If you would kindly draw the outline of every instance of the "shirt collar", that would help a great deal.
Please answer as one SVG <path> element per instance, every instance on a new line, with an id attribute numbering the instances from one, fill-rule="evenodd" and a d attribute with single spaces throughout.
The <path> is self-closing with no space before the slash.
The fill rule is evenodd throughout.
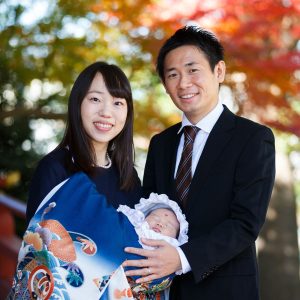
<path id="1" fill-rule="evenodd" d="M 217 121 L 219 118 L 224 109 L 223 105 L 222 105 L 221 101 L 219 101 L 212 111 L 211 111 L 195 125 L 190 122 L 185 115 L 186 114 L 183 114 L 181 127 L 180 128 L 177 133 L 179 134 L 185 125 L 186 126 L 195 126 L 199 128 L 201 130 L 209 134 Z"/>

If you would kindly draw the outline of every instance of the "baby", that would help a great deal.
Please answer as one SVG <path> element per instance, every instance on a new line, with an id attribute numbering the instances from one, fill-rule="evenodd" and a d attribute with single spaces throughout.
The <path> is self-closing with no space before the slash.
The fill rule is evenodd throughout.
<path id="1" fill-rule="evenodd" d="M 139 238 L 157 239 L 164 240 L 176 247 L 186 243 L 188 239 L 187 233 L 188 229 L 188 224 L 183 213 L 177 203 L 169 199 L 166 195 L 151 193 L 149 198 L 147 199 L 142 198 L 138 204 L 136 204 L 134 210 L 125 205 L 120 205 L 117 211 L 122 213 L 128 217 L 128 219 L 133 226 Z M 151 249 L 151 247 L 144 245 L 139 241 L 143 248 Z"/>
<path id="2" fill-rule="evenodd" d="M 145 219 L 149 226 L 149 228 L 155 232 L 168 236 L 172 238 L 177 238 L 179 231 L 180 226 L 179 221 L 178 221 L 174 212 L 167 208 L 158 208 L 149 213 L 149 214 Z"/>

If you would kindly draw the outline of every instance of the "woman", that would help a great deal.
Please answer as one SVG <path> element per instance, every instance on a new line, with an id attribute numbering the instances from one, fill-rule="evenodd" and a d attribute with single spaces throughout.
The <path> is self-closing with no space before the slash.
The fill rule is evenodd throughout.
<path id="1" fill-rule="evenodd" d="M 131 89 L 129 81 L 121 69 L 114 65 L 110 65 L 104 62 L 96 62 L 84 69 L 76 80 L 70 94 L 68 106 L 68 115 L 67 126 L 63 140 L 56 149 L 44 157 L 38 165 L 31 184 L 27 206 L 27 222 L 29 222 L 41 202 L 51 189 L 74 173 L 81 171 L 86 172 L 95 183 L 99 192 L 107 197 L 108 201 L 116 208 L 121 204 L 132 206 L 140 200 L 141 192 L 140 183 L 133 162 L 133 106 Z"/>
<path id="2" fill-rule="evenodd" d="M 114 268 L 105 259 L 113 255 L 118 248 L 110 250 L 107 246 L 113 240 L 113 245 L 117 244 L 117 237 L 113 235 L 113 230 L 105 230 L 103 225 L 104 220 L 102 207 L 112 210 L 109 204 L 116 209 L 121 205 L 134 206 L 141 197 L 141 187 L 133 161 L 133 106 L 130 84 L 124 73 L 117 66 L 97 61 L 83 70 L 76 80 L 70 94 L 68 108 L 68 120 L 64 138 L 57 148 L 43 158 L 38 165 L 31 184 L 27 209 L 27 221 L 29 225 L 24 235 L 10 299 L 88 299 L 97 299 L 104 293 L 103 286 Z M 137 299 L 164 299 L 164 292 L 159 293 L 152 291 L 147 295 L 139 291 Z M 116 280 L 119 293 L 115 299 L 125 298 L 124 293 L 128 293 L 128 288 L 121 289 L 120 282 Z M 81 178 L 84 172 L 90 179 L 76 182 L 76 178 Z M 122 257 L 128 255 L 121 249 L 114 257 Z M 118 219 L 108 219 L 112 229 Z M 132 291 L 138 287 L 131 281 Z M 167 287 L 167 283 L 159 286 L 161 290 Z M 130 292 L 126 299 L 132 299 L 132 292 Z M 101 255 L 100 259 L 96 260 L 97 255 Z M 99 236 L 103 238 L 99 244 Z M 121 242 L 125 238 L 121 235 Z M 93 191 L 95 185 L 97 192 Z M 89 184 L 90 180 L 95 184 Z"/>

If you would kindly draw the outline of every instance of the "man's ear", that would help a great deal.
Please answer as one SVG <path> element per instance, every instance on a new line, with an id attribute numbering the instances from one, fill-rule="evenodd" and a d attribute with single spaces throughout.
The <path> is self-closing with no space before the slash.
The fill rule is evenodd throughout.
<path id="1" fill-rule="evenodd" d="M 224 81 L 226 72 L 226 65 L 224 61 L 222 60 L 221 60 L 216 64 L 215 69 L 215 74 L 220 84 L 221 83 Z"/>
<path id="2" fill-rule="evenodd" d="M 169 94 L 169 93 L 164 82 L 162 80 L 161 82 L 164 88 L 166 93 Z"/>

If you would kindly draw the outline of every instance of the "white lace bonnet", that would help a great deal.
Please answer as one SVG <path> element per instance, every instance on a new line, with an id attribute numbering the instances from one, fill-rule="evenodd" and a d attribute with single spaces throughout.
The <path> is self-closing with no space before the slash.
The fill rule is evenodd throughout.
<path id="1" fill-rule="evenodd" d="M 180 246 L 188 241 L 187 231 L 188 233 L 188 222 L 187 222 L 184 214 L 183 214 L 181 209 L 178 204 L 174 201 L 169 199 L 167 195 L 163 194 L 161 194 L 151 193 L 148 199 L 142 198 L 141 199 L 139 203 L 135 205 L 135 209 L 141 211 L 145 217 L 152 211 L 155 209 L 162 208 L 168 208 L 172 210 L 175 214 L 180 224 L 180 228 L 178 237 L 177 239 L 179 243 Z"/>

